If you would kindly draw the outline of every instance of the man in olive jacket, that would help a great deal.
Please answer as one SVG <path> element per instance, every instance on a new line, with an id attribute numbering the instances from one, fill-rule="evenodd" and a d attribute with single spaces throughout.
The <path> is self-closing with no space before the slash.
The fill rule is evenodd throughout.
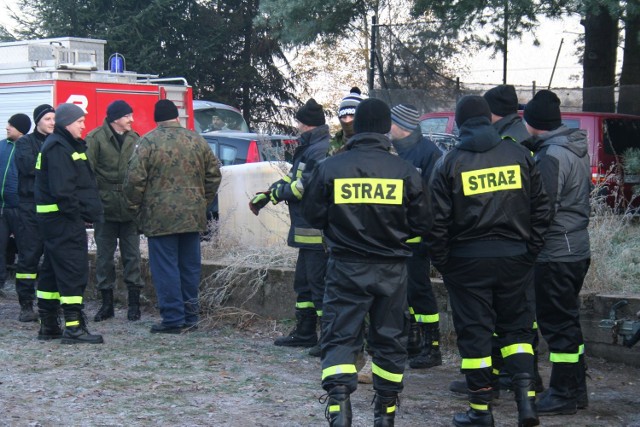
<path id="1" fill-rule="evenodd" d="M 116 278 L 114 255 L 117 246 L 119 246 L 123 267 L 123 280 L 128 290 L 128 320 L 133 321 L 140 319 L 140 293 L 142 286 L 140 267 L 140 255 L 139 236 L 136 225 L 131 214 L 128 210 L 122 188 L 128 165 L 139 136 L 132 128 L 133 118 L 133 110 L 124 100 L 116 100 L 107 106 L 107 114 L 103 124 L 89 133 L 86 138 L 87 146 L 87 156 L 95 173 L 101 198 L 104 208 L 104 222 L 94 223 L 94 235 L 97 247 L 96 268 L 97 287 L 102 294 L 102 305 L 93 319 L 98 322 L 114 317 L 113 294 Z"/>
<path id="2" fill-rule="evenodd" d="M 138 226 L 148 238 L 150 268 L 157 296 L 162 322 L 152 326 L 151 333 L 177 333 L 196 328 L 198 320 L 198 291 L 201 269 L 200 246 L 200 233 L 207 230 L 206 207 L 213 201 L 221 180 L 219 163 L 206 142 L 200 135 L 180 126 L 177 107 L 169 100 L 160 100 L 155 104 L 154 117 L 158 127 L 141 137 L 130 161 L 124 188 L 129 207 L 135 213 Z"/>

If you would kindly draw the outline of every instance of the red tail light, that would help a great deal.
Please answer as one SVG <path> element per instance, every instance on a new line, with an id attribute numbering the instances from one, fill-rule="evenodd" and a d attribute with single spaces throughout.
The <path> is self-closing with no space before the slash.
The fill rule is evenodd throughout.
<path id="1" fill-rule="evenodd" d="M 251 140 L 248 149 L 246 162 L 248 163 L 259 162 L 260 158 L 257 141 L 255 140 Z"/>
<path id="2" fill-rule="evenodd" d="M 605 181 L 606 181 L 607 177 L 606 171 L 601 167 L 596 166 L 592 166 L 591 168 L 592 176 L 592 182 L 595 184 L 601 183 Z"/>

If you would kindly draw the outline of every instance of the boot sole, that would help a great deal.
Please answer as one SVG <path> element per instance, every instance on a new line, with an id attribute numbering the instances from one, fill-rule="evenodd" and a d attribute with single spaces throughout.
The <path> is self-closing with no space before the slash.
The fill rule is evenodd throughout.
<path id="1" fill-rule="evenodd" d="M 66 338 L 62 338 L 61 340 L 61 344 L 69 344 L 67 345 L 74 344 L 103 344 L 105 340 L 101 339 L 100 341 L 85 341 L 77 340 Z"/>
<path id="2" fill-rule="evenodd" d="M 38 335 L 37 339 L 39 340 L 46 341 L 54 340 L 63 338 L 62 337 L 62 335 L 53 336 L 47 335 Z"/>
<path id="3" fill-rule="evenodd" d="M 538 415 L 539 417 L 546 416 L 567 415 L 572 415 L 577 413 L 577 408 L 575 409 L 561 410 L 545 412 L 540 412 L 542 411 L 538 410 Z"/>

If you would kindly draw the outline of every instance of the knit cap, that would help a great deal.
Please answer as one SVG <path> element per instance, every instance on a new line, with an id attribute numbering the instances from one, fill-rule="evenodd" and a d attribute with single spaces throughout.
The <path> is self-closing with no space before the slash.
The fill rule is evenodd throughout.
<path id="1" fill-rule="evenodd" d="M 107 108 L 107 123 L 111 123 L 129 114 L 133 113 L 132 107 L 129 104 L 122 100 L 116 100 L 111 103 Z"/>
<path id="2" fill-rule="evenodd" d="M 311 98 L 298 110 L 295 117 L 298 121 L 308 126 L 320 126 L 325 124 L 325 117 L 322 105 L 318 104 L 313 98 Z"/>
<path id="3" fill-rule="evenodd" d="M 8 123 L 24 135 L 28 134 L 30 130 L 31 126 L 31 121 L 29 117 L 25 114 L 21 113 L 17 113 L 9 118 Z"/>
<path id="4" fill-rule="evenodd" d="M 39 122 L 46 114 L 51 113 L 55 113 L 55 109 L 51 106 L 47 104 L 41 104 L 34 109 L 33 114 L 34 124 L 37 126 Z"/>
<path id="5" fill-rule="evenodd" d="M 540 90 L 526 105 L 524 111 L 524 120 L 533 128 L 540 130 L 554 130 L 561 126 L 560 100 L 554 92 L 547 90 Z"/>
<path id="6" fill-rule="evenodd" d="M 391 119 L 393 123 L 407 131 L 411 132 L 416 129 L 419 123 L 419 113 L 417 109 L 413 105 L 403 104 L 399 104 L 391 109 Z"/>
<path id="7" fill-rule="evenodd" d="M 514 85 L 499 85 L 487 91 L 483 96 L 489 105 L 491 112 L 496 115 L 502 117 L 512 114 L 517 113 L 518 109 L 518 100 Z"/>
<path id="8" fill-rule="evenodd" d="M 166 99 L 162 99 L 157 101 L 154 108 L 154 122 L 161 122 L 171 120 L 176 118 L 180 115 L 176 106 L 171 100 Z"/>
<path id="9" fill-rule="evenodd" d="M 472 118 L 479 117 L 485 117 L 491 120 L 491 112 L 488 103 L 483 97 L 475 95 L 469 95 L 461 97 L 456 106 L 455 116 L 455 120 L 459 129 L 464 123 L 464 122 Z"/>
<path id="10" fill-rule="evenodd" d="M 354 120 L 354 130 L 356 134 L 367 132 L 386 134 L 391 130 L 391 113 L 387 104 L 379 99 L 370 98 L 361 102 L 356 109 Z"/>
<path id="11" fill-rule="evenodd" d="M 77 105 L 70 103 L 63 103 L 58 105 L 56 109 L 55 122 L 57 126 L 65 127 L 71 124 L 82 117 L 86 114 L 84 110 Z"/>
<path id="12" fill-rule="evenodd" d="M 346 115 L 355 115 L 355 111 L 357 107 L 364 99 L 359 88 L 354 86 L 350 89 L 350 93 L 341 100 L 338 111 L 338 119 Z"/>

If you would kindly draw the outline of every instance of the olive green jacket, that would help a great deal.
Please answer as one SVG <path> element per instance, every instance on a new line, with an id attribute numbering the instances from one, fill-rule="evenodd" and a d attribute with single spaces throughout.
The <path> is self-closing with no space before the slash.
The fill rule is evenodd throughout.
<path id="1" fill-rule="evenodd" d="M 218 160 L 205 140 L 198 134 L 182 127 L 176 122 L 162 122 L 153 130 L 141 137 L 130 161 L 124 187 L 124 191 L 130 209 L 135 212 L 138 228 L 148 237 L 194 232 L 204 232 L 207 228 L 206 208 L 213 201 L 221 181 L 221 174 Z"/>
<path id="2" fill-rule="evenodd" d="M 124 132 L 122 145 L 121 147 L 112 129 L 105 119 L 103 125 L 92 130 L 86 137 L 88 159 L 95 174 L 102 203 L 104 207 L 105 221 L 122 222 L 132 221 L 133 217 L 128 209 L 127 203 L 122 190 L 124 181 L 128 166 L 128 162 L 132 155 L 139 136 L 135 131 Z"/>

